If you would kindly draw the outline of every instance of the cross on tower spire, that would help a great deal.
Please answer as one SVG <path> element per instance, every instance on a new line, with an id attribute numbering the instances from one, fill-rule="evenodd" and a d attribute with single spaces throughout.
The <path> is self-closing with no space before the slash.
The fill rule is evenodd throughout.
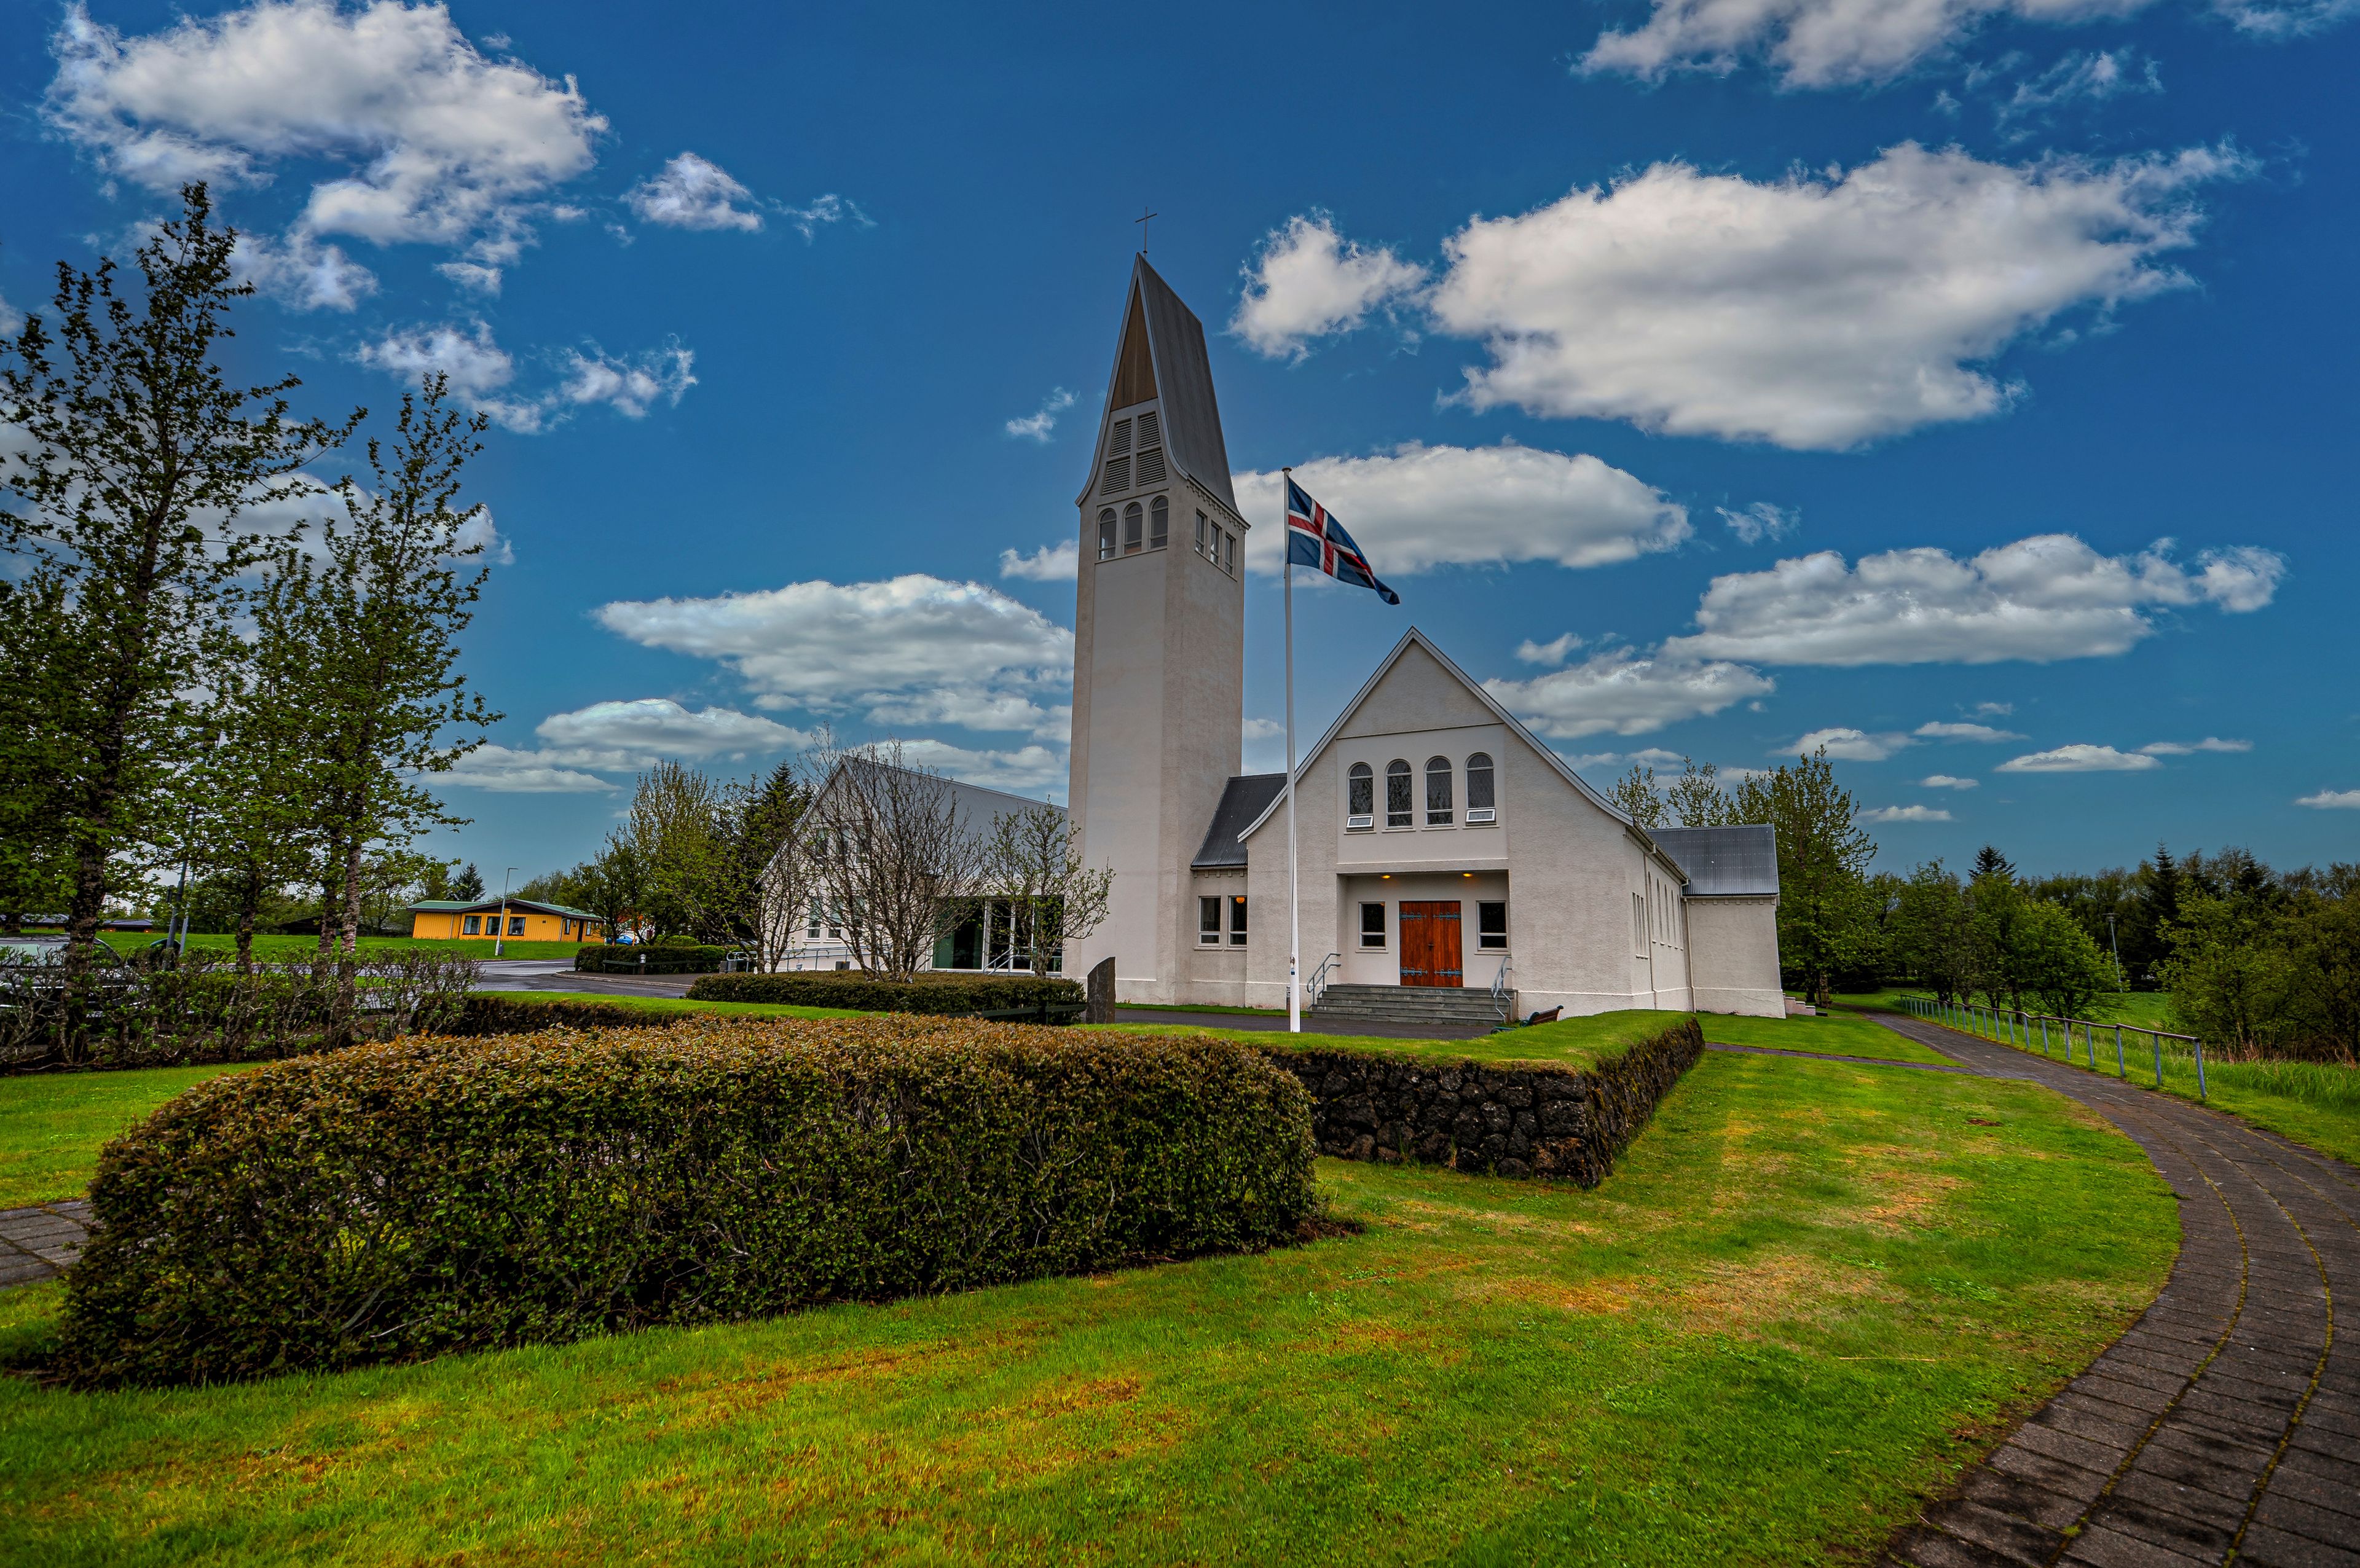
<path id="1" fill-rule="evenodd" d="M 1143 202 L 1142 207 L 1142 217 L 1132 221 L 1142 226 L 1142 240 L 1140 252 L 1142 256 L 1147 254 L 1147 246 L 1148 232 L 1146 226 L 1150 220 L 1161 214 L 1147 210 Z"/>

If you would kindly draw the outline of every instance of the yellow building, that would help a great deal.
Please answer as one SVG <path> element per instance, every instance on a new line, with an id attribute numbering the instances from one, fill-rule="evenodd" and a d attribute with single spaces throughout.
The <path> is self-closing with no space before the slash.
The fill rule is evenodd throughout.
<path id="1" fill-rule="evenodd" d="M 488 941 L 503 937 L 509 940 L 587 942 L 603 940 L 605 920 L 590 912 L 569 907 L 508 897 L 505 901 L 497 898 L 471 901 L 427 900 L 408 906 L 413 917 L 412 937 L 425 939 L 477 939 Z"/>

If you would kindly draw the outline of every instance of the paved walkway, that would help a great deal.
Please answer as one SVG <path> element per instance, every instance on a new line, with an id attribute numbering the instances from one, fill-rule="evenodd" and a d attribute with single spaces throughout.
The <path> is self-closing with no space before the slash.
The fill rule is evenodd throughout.
<path id="1" fill-rule="evenodd" d="M 2128 1332 L 1888 1547 L 1885 1562 L 1929 1568 L 2060 1563 L 2172 1568 L 2234 1562 L 2264 1568 L 2360 1563 L 2360 1171 L 2196 1105 L 1916 1020 L 1885 1018 L 1887 1026 L 1990 1075 L 2028 1079 L 2059 1090 L 2103 1114 L 2147 1151 L 2180 1200 L 2181 1251 L 2161 1294 Z"/>
<path id="2" fill-rule="evenodd" d="M 60 1272 L 71 1264 L 87 1237 L 88 1201 L 71 1199 L 0 1212 L 0 1289 L 29 1283 Z"/>

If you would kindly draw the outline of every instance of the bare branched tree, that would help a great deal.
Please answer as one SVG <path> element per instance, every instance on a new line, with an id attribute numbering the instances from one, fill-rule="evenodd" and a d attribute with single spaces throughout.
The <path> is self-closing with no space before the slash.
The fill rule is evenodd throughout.
<path id="1" fill-rule="evenodd" d="M 983 843 L 959 811 L 948 781 L 934 772 L 908 766 L 899 742 L 858 747 L 835 757 L 813 814 L 823 895 L 841 920 L 855 963 L 871 975 L 906 981 L 931 960 L 936 940 L 949 930 L 965 898 L 978 885 Z"/>
<path id="2" fill-rule="evenodd" d="M 1113 871 L 1087 869 L 1069 838 L 1066 812 L 1044 803 L 1000 816 L 984 844 L 978 888 L 985 896 L 1006 902 L 1011 913 L 1012 936 L 1019 950 L 1029 952 L 1032 970 L 1037 975 L 1045 975 L 1047 963 L 1068 942 L 1086 938 L 1103 923 L 1108 915 Z"/>
<path id="3" fill-rule="evenodd" d="M 794 758 L 781 762 L 749 791 L 740 822 L 741 860 L 750 867 L 744 907 L 757 971 L 774 971 L 785 960 L 813 903 L 821 896 L 819 858 L 813 853 L 816 819 L 812 808 L 815 790 L 807 769 Z"/>

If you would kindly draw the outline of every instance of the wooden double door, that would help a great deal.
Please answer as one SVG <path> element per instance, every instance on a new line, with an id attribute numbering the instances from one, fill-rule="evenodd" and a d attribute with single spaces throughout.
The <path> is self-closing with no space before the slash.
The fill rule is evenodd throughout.
<path id="1" fill-rule="evenodd" d="M 1400 984 L 1405 986 L 1460 987 L 1463 984 L 1460 902 L 1454 900 L 1403 901 L 1399 904 Z"/>

